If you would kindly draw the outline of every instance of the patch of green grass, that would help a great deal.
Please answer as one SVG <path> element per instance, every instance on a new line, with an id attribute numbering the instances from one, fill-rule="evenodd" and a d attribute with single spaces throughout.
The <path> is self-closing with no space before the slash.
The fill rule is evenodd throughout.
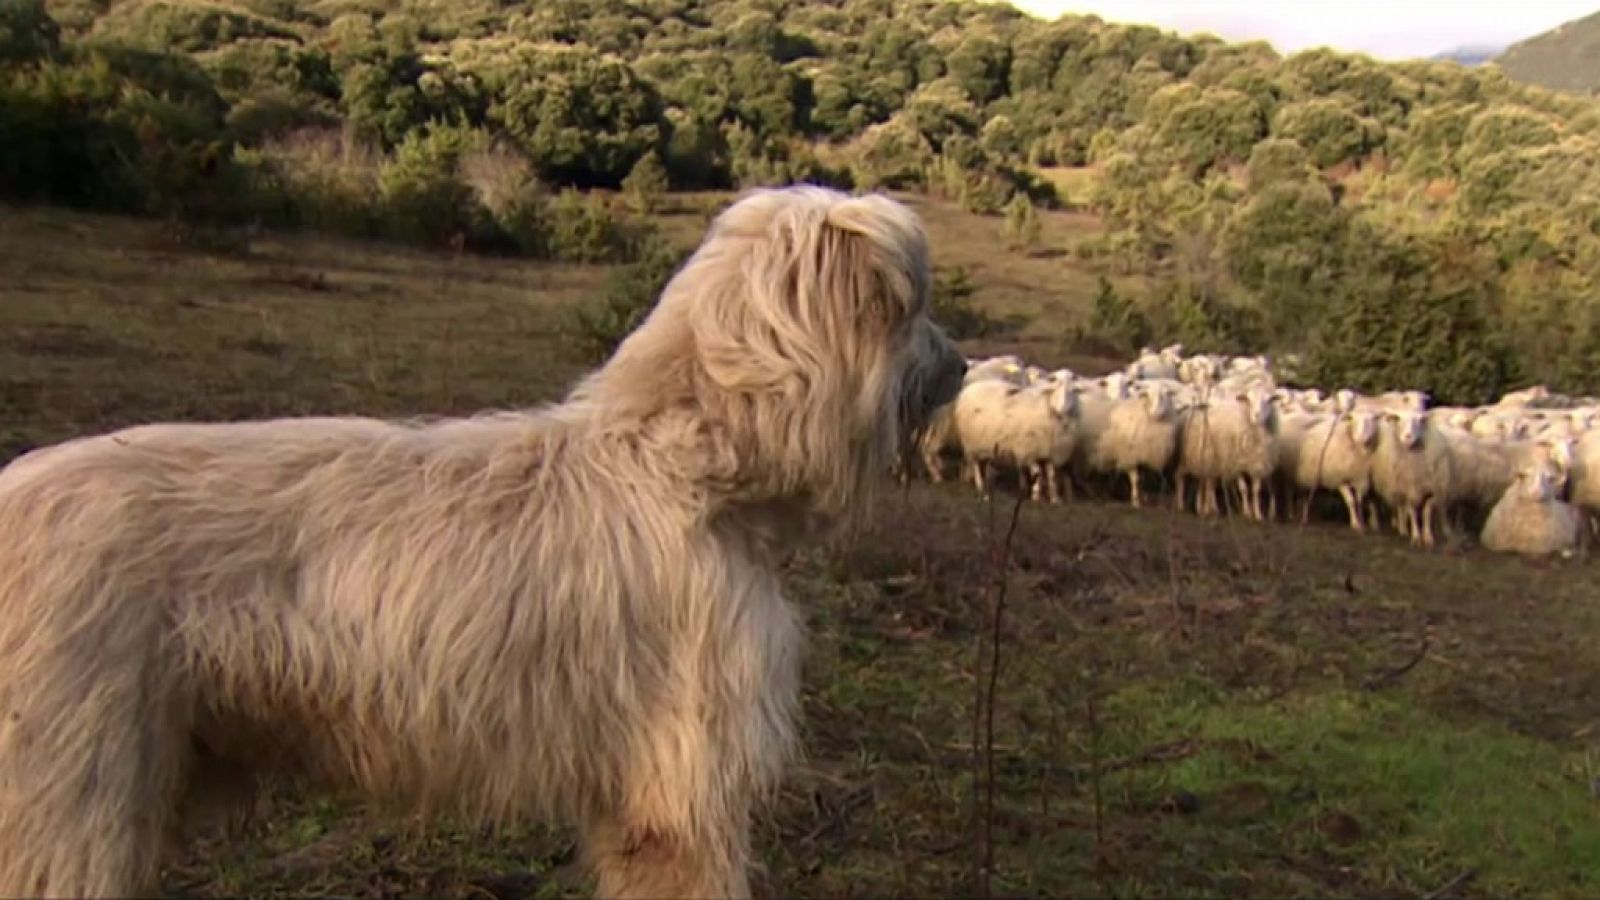
<path id="1" fill-rule="evenodd" d="M 1293 856 L 1320 857 L 1324 866 L 1358 866 L 1395 887 L 1426 892 L 1469 870 L 1476 889 L 1497 896 L 1569 896 L 1600 891 L 1600 819 L 1590 788 L 1598 759 L 1594 752 L 1561 747 L 1513 733 L 1495 723 L 1452 723 L 1400 697 L 1342 690 L 1319 691 L 1266 700 L 1179 684 L 1146 684 L 1121 689 L 1106 701 L 1107 718 L 1127 725 L 1118 734 L 1124 751 L 1176 742 L 1185 755 L 1168 766 L 1143 768 L 1116 779 L 1133 804 L 1194 803 L 1193 813 L 1164 817 L 1159 833 L 1168 843 L 1226 859 L 1278 845 Z"/>

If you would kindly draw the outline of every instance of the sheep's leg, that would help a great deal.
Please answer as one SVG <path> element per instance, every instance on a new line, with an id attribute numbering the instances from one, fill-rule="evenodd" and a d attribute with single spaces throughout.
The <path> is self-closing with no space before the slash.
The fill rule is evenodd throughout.
<path id="1" fill-rule="evenodd" d="M 1019 490 L 1029 495 L 1034 502 L 1041 501 L 1043 492 L 1043 479 L 1037 463 L 1031 463 L 1024 465 L 1018 465 L 1017 470 Z"/>
<path id="2" fill-rule="evenodd" d="M 1187 478 L 1185 472 L 1179 471 L 1174 476 L 1175 487 L 1174 494 L 1174 505 L 1177 512 L 1182 513 L 1187 511 L 1187 505 L 1186 501 L 1187 491 Z"/>
<path id="3" fill-rule="evenodd" d="M 1257 521 L 1267 521 L 1263 504 L 1263 492 L 1265 485 L 1264 480 L 1251 477 L 1249 481 L 1254 517 Z"/>
<path id="4" fill-rule="evenodd" d="M 985 460 L 979 459 L 970 460 L 972 477 L 975 487 L 980 495 L 986 498 L 989 494 L 988 481 L 988 466 Z"/>
<path id="5" fill-rule="evenodd" d="M 1240 512 L 1248 519 L 1254 520 L 1258 518 L 1256 507 L 1251 502 L 1251 491 L 1249 477 L 1241 475 L 1237 478 L 1235 483 L 1239 494 L 1239 504 Z"/>
<path id="6" fill-rule="evenodd" d="M 1354 486 L 1347 484 L 1341 484 L 1338 489 L 1346 505 L 1352 529 L 1358 533 L 1365 531 L 1363 523 L 1359 514 L 1360 502 Z"/>
<path id="7" fill-rule="evenodd" d="M 1422 546 L 1431 550 L 1435 545 L 1435 537 L 1433 523 L 1436 516 L 1440 514 L 1436 498 L 1430 496 L 1424 502 L 1421 509 L 1421 524 L 1423 533 Z"/>
<path id="8" fill-rule="evenodd" d="M 1405 514 L 1407 518 L 1407 533 L 1413 546 L 1423 546 L 1423 535 L 1421 509 L 1418 504 L 1406 503 Z"/>
<path id="9" fill-rule="evenodd" d="M 1053 462 L 1045 462 L 1044 471 L 1048 501 L 1052 504 L 1061 504 L 1061 499 L 1059 480 L 1059 475 L 1057 467 Z"/>
<path id="10" fill-rule="evenodd" d="M 937 484 L 943 482 L 943 466 L 940 452 L 938 448 L 931 448 L 924 451 L 922 458 L 931 482 Z"/>
<path id="11" fill-rule="evenodd" d="M 1131 506 L 1139 509 L 1142 505 L 1142 501 L 1140 485 L 1140 469 L 1136 466 L 1128 471 L 1128 475 L 1130 483 L 1131 497 Z"/>

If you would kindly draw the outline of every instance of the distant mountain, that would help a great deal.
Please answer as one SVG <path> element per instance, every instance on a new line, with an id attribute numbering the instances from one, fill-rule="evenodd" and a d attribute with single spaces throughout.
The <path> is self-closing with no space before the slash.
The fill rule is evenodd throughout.
<path id="1" fill-rule="evenodd" d="M 1466 66 L 1476 66 L 1490 61 L 1506 50 L 1506 46 L 1502 44 L 1469 44 L 1455 47 L 1436 54 L 1431 59 L 1445 61 L 1454 61 Z"/>
<path id="2" fill-rule="evenodd" d="M 1552 30 L 1511 45 L 1505 52 L 1494 60 L 1508 76 L 1515 80 L 1561 90 L 1590 94 L 1600 91 L 1600 12 L 1564 24 Z"/>

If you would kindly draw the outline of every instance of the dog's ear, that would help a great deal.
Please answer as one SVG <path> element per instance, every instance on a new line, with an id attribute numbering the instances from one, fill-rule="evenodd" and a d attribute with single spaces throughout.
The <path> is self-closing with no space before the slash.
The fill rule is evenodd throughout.
<path id="1" fill-rule="evenodd" d="M 893 332 L 926 309 L 928 286 L 927 242 L 920 223 L 908 209 L 883 196 L 839 198 L 836 193 L 804 188 L 756 193 L 727 212 L 717 235 L 740 238 L 747 256 L 730 260 L 739 276 L 720 285 L 743 295 L 706 292 L 696 299 L 701 309 L 693 318 L 702 361 L 715 381 L 732 390 L 787 392 L 789 387 L 815 389 L 818 376 L 841 372 L 841 358 L 850 359 L 858 370 L 863 363 L 861 350 L 888 347 Z"/>
<path id="2" fill-rule="evenodd" d="M 929 292 L 927 239 L 921 225 L 909 209 L 884 196 L 876 194 L 849 198 L 829 208 L 818 233 L 815 251 L 819 274 L 833 285 L 826 297 L 845 304 L 856 325 L 892 329 L 926 310 Z"/>

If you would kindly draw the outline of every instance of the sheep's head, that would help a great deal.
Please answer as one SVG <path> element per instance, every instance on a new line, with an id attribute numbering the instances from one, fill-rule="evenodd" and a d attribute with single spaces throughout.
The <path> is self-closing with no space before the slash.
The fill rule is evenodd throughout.
<path id="1" fill-rule="evenodd" d="M 1128 393 L 1128 378 L 1124 373 L 1116 372 L 1105 377 L 1105 391 L 1108 396 L 1114 399 L 1124 399 Z"/>
<path id="2" fill-rule="evenodd" d="M 1575 441 L 1568 437 L 1546 439 L 1540 442 L 1542 455 L 1557 468 L 1564 486 L 1565 481 L 1576 461 L 1576 448 Z"/>
<path id="3" fill-rule="evenodd" d="M 1422 445 L 1426 430 L 1426 419 L 1422 413 L 1412 410 L 1388 414 L 1394 425 L 1396 436 L 1401 446 L 1407 449 L 1415 449 Z"/>
<path id="4" fill-rule="evenodd" d="M 1554 499 L 1564 479 L 1553 464 L 1546 462 L 1540 462 L 1525 467 L 1517 471 L 1515 487 L 1525 499 L 1537 502 L 1547 502 Z"/>
<path id="5" fill-rule="evenodd" d="M 1077 405 L 1078 396 L 1074 385 L 1067 381 L 1061 381 L 1051 388 L 1049 396 L 1049 408 L 1056 417 L 1064 419 L 1070 416 Z"/>
<path id="6" fill-rule="evenodd" d="M 1379 418 L 1377 414 L 1369 410 L 1358 410 L 1347 414 L 1347 426 L 1352 439 L 1361 447 L 1368 448 L 1375 446 L 1379 432 Z"/>
<path id="7" fill-rule="evenodd" d="M 1271 392 L 1263 389 L 1254 389 L 1245 393 L 1236 395 L 1236 399 L 1245 406 L 1249 420 L 1255 426 L 1268 427 L 1273 421 L 1273 397 Z"/>
<path id="8" fill-rule="evenodd" d="M 1336 391 L 1334 395 L 1334 410 L 1341 414 L 1348 413 L 1354 410 L 1357 404 L 1358 394 L 1353 390 L 1347 388 Z"/>
<path id="9" fill-rule="evenodd" d="M 1144 391 L 1143 398 L 1149 417 L 1157 421 L 1166 420 L 1174 411 L 1174 398 L 1172 392 L 1163 385 L 1153 385 Z"/>

